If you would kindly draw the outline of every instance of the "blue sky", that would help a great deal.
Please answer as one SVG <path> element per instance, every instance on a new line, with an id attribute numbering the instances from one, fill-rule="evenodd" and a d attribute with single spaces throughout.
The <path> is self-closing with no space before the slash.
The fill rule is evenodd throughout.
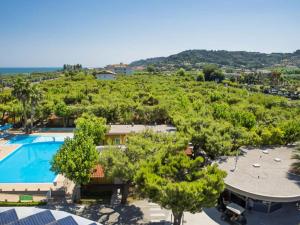
<path id="1" fill-rule="evenodd" d="M 300 0 L 294 0 L 41 0 L 0 0 L 0 67 L 37 66 L 60 66 L 65 63 L 80 63 L 86 66 L 101 66 L 111 63 L 123 62 L 127 63 L 137 59 L 160 56 L 165 56 L 189 49 L 211 49 L 242 50 L 266 52 L 292 52 L 300 48 Z"/>

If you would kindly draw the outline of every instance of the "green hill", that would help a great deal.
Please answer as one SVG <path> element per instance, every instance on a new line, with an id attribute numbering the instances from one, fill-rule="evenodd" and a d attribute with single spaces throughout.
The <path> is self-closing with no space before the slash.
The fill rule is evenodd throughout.
<path id="1" fill-rule="evenodd" d="M 271 54 L 256 52 L 237 51 L 213 50 L 187 50 L 177 54 L 171 55 L 167 57 L 160 57 L 141 60 L 135 61 L 130 64 L 132 66 L 142 66 L 153 65 L 163 70 L 169 70 L 176 69 L 182 67 L 188 69 L 197 68 L 201 68 L 202 65 L 206 63 L 214 63 L 223 66 L 235 67 L 240 68 L 242 67 L 247 68 L 261 68 L 275 66 L 296 66 L 300 67 L 300 50 L 298 50 L 293 53 L 269 53 Z"/>

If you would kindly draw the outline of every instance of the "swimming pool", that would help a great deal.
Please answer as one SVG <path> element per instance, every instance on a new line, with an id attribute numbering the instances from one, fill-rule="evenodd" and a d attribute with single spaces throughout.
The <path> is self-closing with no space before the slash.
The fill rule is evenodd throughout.
<path id="1" fill-rule="evenodd" d="M 9 155 L 0 162 L 0 183 L 49 183 L 53 182 L 56 176 L 50 169 L 51 167 L 50 162 L 52 158 L 59 148 L 64 142 L 43 142 L 45 143 L 40 143 L 24 144 Z"/>
<path id="2" fill-rule="evenodd" d="M 44 142 L 63 142 L 66 137 L 70 137 L 73 135 L 53 135 L 49 136 L 33 135 L 19 135 L 12 137 L 8 142 L 7 140 L 6 145 L 13 144 L 26 144 Z"/>
<path id="3" fill-rule="evenodd" d="M 64 142 L 42 142 L 38 143 L 24 144 L 9 155 L 0 162 L 0 183 L 50 183 L 54 181 L 56 176 L 50 169 L 51 168 L 50 161 L 54 155 L 58 150 L 63 143 Z"/>

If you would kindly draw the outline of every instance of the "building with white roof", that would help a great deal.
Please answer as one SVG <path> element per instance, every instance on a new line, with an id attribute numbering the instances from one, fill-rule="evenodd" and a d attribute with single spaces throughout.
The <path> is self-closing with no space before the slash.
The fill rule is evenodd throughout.
<path id="1" fill-rule="evenodd" d="M 271 212 L 281 207 L 284 203 L 300 201 L 300 176 L 296 175 L 291 172 L 291 165 L 294 161 L 292 158 L 294 147 L 278 147 L 263 149 L 254 148 L 254 149 L 247 148 L 242 150 L 243 154 L 237 157 L 222 157 L 218 162 L 219 168 L 227 172 L 227 176 L 225 179 L 226 188 L 232 200 L 235 201 L 245 207 L 248 207 L 249 200 L 254 202 L 254 210 L 266 212 Z"/>

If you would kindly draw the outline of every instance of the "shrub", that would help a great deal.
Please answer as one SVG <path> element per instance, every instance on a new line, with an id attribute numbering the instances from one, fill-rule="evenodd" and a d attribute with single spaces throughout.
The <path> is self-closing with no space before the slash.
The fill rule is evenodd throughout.
<path id="1" fill-rule="evenodd" d="M 5 202 L 1 201 L 0 204 L 1 207 L 10 206 L 42 206 L 47 204 L 47 202 Z"/>

